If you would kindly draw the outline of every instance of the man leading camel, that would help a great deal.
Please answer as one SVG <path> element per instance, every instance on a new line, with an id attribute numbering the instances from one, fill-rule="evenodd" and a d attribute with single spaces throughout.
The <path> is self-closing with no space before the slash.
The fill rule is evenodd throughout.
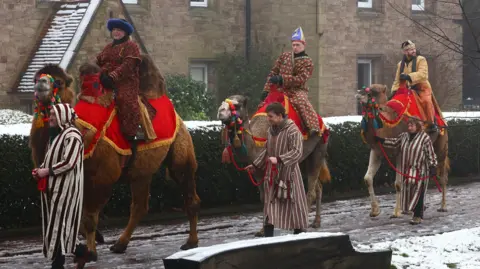
<path id="1" fill-rule="evenodd" d="M 430 131 L 435 132 L 439 129 L 435 126 L 434 118 L 435 112 L 432 100 L 433 96 L 432 93 L 432 89 L 428 79 L 428 64 L 426 58 L 417 54 L 416 47 L 412 41 L 408 40 L 403 42 L 401 46 L 404 54 L 403 58 L 397 65 L 396 76 L 391 89 L 392 97 L 399 88 L 400 80 L 406 80 L 408 86 L 417 91 L 420 103 L 425 113 L 426 120 L 431 123 L 430 127 Z M 421 83 L 423 87 L 420 87 Z"/>
<path id="2" fill-rule="evenodd" d="M 267 78 L 267 81 L 264 87 L 265 98 L 272 84 L 277 85 L 281 88 L 301 118 L 304 124 L 309 130 L 311 136 L 319 134 L 320 130 L 317 114 L 308 99 L 308 87 L 306 83 L 311 76 L 314 68 L 312 59 L 305 53 L 305 38 L 302 28 L 298 27 L 294 32 L 291 39 L 292 43 L 292 52 L 284 52 L 276 61 Z"/>

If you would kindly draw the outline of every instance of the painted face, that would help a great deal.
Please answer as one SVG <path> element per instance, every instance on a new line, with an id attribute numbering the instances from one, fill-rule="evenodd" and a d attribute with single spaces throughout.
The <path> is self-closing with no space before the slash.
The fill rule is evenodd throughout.
<path id="1" fill-rule="evenodd" d="M 278 115 L 271 111 L 267 113 L 267 118 L 270 124 L 272 125 L 276 125 L 280 124 L 283 120 L 283 118 L 281 114 Z"/>
<path id="2" fill-rule="evenodd" d="M 57 118 L 53 109 L 50 110 L 49 125 L 51 127 L 59 127 Z"/>
<path id="3" fill-rule="evenodd" d="M 292 44 L 292 49 L 295 54 L 297 54 L 304 51 L 305 49 L 305 45 L 301 42 L 297 41 L 293 41 Z"/>
<path id="4" fill-rule="evenodd" d="M 408 131 L 408 132 L 412 134 L 417 132 L 418 131 L 417 128 L 416 123 L 414 121 L 410 121 L 407 123 Z"/>
<path id="5" fill-rule="evenodd" d="M 123 38 L 126 34 L 122 29 L 117 28 L 113 28 L 112 33 L 112 35 L 115 40 L 119 40 Z"/>
<path id="6" fill-rule="evenodd" d="M 403 51 L 403 52 L 406 56 L 411 57 L 415 57 L 416 55 L 416 48 L 410 48 Z"/>

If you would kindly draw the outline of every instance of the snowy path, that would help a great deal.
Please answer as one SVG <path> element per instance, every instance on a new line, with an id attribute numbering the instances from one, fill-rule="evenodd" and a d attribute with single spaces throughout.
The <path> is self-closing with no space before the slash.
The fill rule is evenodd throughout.
<path id="1" fill-rule="evenodd" d="M 405 265 L 404 260 L 408 260 L 408 255 L 416 254 L 398 248 L 405 247 L 407 238 L 418 236 L 431 235 L 471 228 L 480 227 L 480 220 L 477 213 L 480 207 L 480 183 L 473 183 L 464 185 L 448 188 L 447 200 L 449 212 L 445 213 L 436 212 L 441 196 L 436 189 L 429 190 L 425 219 L 421 226 L 411 226 L 408 222 L 411 217 L 405 216 L 400 219 L 390 219 L 389 215 L 393 212 L 394 194 L 379 196 L 382 214 L 374 220 L 369 217 L 370 202 L 368 197 L 345 201 L 338 201 L 324 204 L 322 215 L 322 228 L 317 231 L 326 232 L 343 232 L 349 234 L 355 246 L 363 247 L 381 247 L 390 246 L 392 240 L 395 253 L 394 263 Z M 87 268 L 163 268 L 162 258 L 166 257 L 178 251 L 180 245 L 187 239 L 188 222 L 175 225 L 158 225 L 147 227 L 139 227 L 136 231 L 125 254 L 111 254 L 108 248 L 122 231 L 117 229 L 104 232 L 108 244 L 98 246 L 99 260 L 95 263 L 88 264 Z M 260 228 L 262 217 L 260 213 L 224 217 L 199 219 L 199 237 L 201 247 L 244 239 L 253 238 L 253 233 Z M 49 264 L 40 253 L 40 241 L 36 240 L 0 242 L 0 268 L 49 268 Z M 4 253 L 20 252 L 35 251 L 35 253 L 10 257 L 2 257 Z M 440 254 L 431 252 L 441 264 L 452 262 Z M 469 248 L 478 250 L 480 246 L 480 234 L 478 240 L 470 243 Z M 455 267 L 458 268 L 480 268 L 480 260 L 474 267 Z M 70 257 L 67 261 L 67 268 L 72 268 Z M 277 235 L 289 233 L 284 231 L 277 231 Z M 309 218 L 313 219 L 314 213 Z M 476 229 L 477 235 L 480 229 Z M 443 267 L 431 267 L 438 269 Z"/>

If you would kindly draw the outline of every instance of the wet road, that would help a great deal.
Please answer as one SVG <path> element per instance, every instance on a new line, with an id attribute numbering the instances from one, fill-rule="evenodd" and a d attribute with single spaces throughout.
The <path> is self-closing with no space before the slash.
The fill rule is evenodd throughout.
<path id="1" fill-rule="evenodd" d="M 424 222 L 419 226 L 411 226 L 408 222 L 411 216 L 405 216 L 399 219 L 390 219 L 395 200 L 393 194 L 379 196 L 382 213 L 375 219 L 369 218 L 370 206 L 370 201 L 368 197 L 357 199 L 325 203 L 322 207 L 322 227 L 315 231 L 334 232 L 343 232 L 349 234 L 354 245 L 372 243 L 413 236 L 428 235 L 468 228 L 479 227 L 478 211 L 480 207 L 480 183 L 471 183 L 463 185 L 449 187 L 447 194 L 447 204 L 449 211 L 445 213 L 437 212 L 441 198 L 440 193 L 435 189 L 429 189 L 427 200 L 427 208 Z M 107 244 L 98 246 L 99 261 L 88 264 L 85 268 L 153 268 L 157 269 L 164 268 L 162 259 L 178 251 L 180 246 L 187 239 L 188 223 L 185 217 L 185 222 L 177 225 L 157 225 L 146 227 L 138 227 L 125 254 L 113 254 L 107 249 L 114 242 L 122 231 L 118 229 L 104 231 Z M 203 218 L 199 220 L 199 232 L 200 246 L 205 246 L 252 238 L 254 233 L 259 229 L 262 221 L 262 214 L 260 212 L 226 217 Z M 39 246 L 41 242 L 32 239 L 4 242 L 0 243 L 0 269 L 7 268 L 50 268 L 49 264 L 41 254 Z M 67 268 L 73 268 L 72 259 L 67 257 Z M 21 254 L 11 257 L 4 257 L 6 252 Z M 276 231 L 276 235 L 290 233 L 287 231 Z M 313 211 L 310 215 L 310 221 L 314 218 Z"/>

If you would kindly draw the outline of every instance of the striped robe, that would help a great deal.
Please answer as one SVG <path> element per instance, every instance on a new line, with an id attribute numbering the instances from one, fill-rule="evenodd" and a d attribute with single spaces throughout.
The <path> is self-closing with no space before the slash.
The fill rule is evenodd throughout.
<path id="1" fill-rule="evenodd" d="M 47 191 L 41 194 L 43 242 L 43 254 L 49 259 L 54 260 L 55 250 L 59 247 L 63 255 L 74 252 L 77 241 L 77 236 L 79 231 L 82 211 L 83 199 L 83 152 L 84 148 L 81 134 L 76 128 L 69 124 L 65 124 L 65 117 L 70 119 L 71 115 L 66 116 L 64 111 L 59 112 L 63 129 L 52 142 L 48 144 L 48 151 L 46 155 L 45 160 L 41 167 L 50 169 L 50 174 L 47 180 Z"/>
<path id="2" fill-rule="evenodd" d="M 266 145 L 266 148 L 262 151 L 253 164 L 257 169 L 266 170 L 264 185 L 265 185 L 264 216 L 266 219 L 265 224 L 272 224 L 277 228 L 289 230 L 294 229 L 306 229 L 308 226 L 308 211 L 306 195 L 300 169 L 298 164 L 303 152 L 303 138 L 297 126 L 289 118 L 277 136 L 273 136 L 269 129 Z M 289 181 L 292 187 L 294 196 L 292 200 L 280 200 L 275 197 L 274 185 L 269 185 L 272 164 L 266 160 L 270 157 L 276 157 L 279 159 L 277 164 L 278 174 L 278 180 Z"/>
<path id="3" fill-rule="evenodd" d="M 420 131 L 410 141 L 410 134 L 407 132 L 402 133 L 396 138 L 386 138 L 384 144 L 385 147 L 394 148 L 400 147 L 401 159 L 400 167 L 399 171 L 406 175 L 421 178 L 429 175 L 429 167 L 437 167 L 437 158 L 430 138 L 424 131 Z M 429 177 L 424 181 L 402 176 L 401 201 L 401 207 L 404 212 L 413 211 L 417 204 L 422 190 L 426 195 Z"/>

